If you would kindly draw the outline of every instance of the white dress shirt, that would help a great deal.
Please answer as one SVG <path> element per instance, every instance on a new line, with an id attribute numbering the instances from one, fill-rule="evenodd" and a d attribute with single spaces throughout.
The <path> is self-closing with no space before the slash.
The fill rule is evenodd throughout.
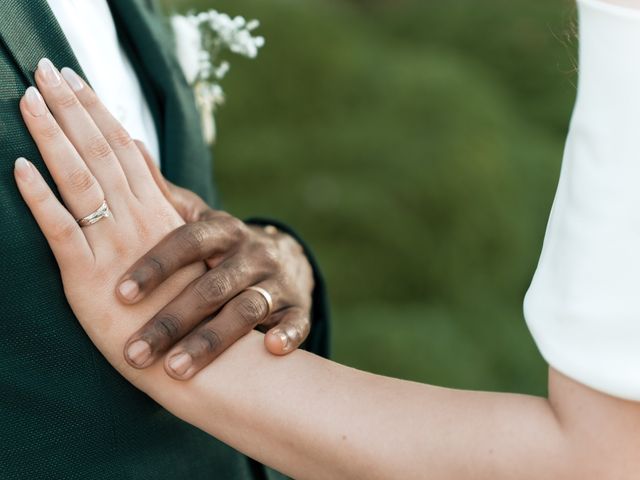
<path id="1" fill-rule="evenodd" d="M 640 57 L 640 11 L 600 0 L 579 0 L 580 56 L 578 93 L 567 141 L 559 183 L 538 267 L 525 301 L 525 317 L 541 352 L 552 367 L 587 386 L 618 397 L 640 401 Z"/>
<path id="2" fill-rule="evenodd" d="M 116 116 L 133 138 L 143 140 L 156 161 L 159 161 L 159 144 L 157 134 L 151 113 L 134 70 L 118 39 L 114 22 L 106 0 L 48 0 L 49 5 L 60 25 L 83 71 L 97 94 L 110 111 Z M 56 65 L 60 69 L 66 65 Z"/>

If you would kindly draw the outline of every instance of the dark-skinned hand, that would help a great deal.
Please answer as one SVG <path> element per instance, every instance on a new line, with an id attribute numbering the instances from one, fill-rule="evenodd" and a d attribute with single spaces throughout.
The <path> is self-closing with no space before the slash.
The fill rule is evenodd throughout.
<path id="1" fill-rule="evenodd" d="M 182 380 L 190 378 L 239 339 L 256 327 L 265 332 L 265 346 L 272 354 L 281 355 L 294 351 L 306 338 L 310 330 L 310 316 L 313 281 L 312 269 L 300 245 L 296 240 L 272 227 L 251 226 L 224 212 L 212 209 L 195 193 L 176 186 L 165 180 L 142 143 L 137 142 L 160 189 L 187 223 L 172 232 L 133 265 L 120 280 L 117 293 L 122 302 L 129 304 L 140 302 L 173 274 L 185 266 L 201 261 L 207 265 L 208 271 L 185 288 L 129 339 L 125 346 L 125 357 L 129 364 L 137 368 L 146 368 L 164 356 L 164 368 L 171 377 Z M 269 293 L 273 304 L 270 310 L 267 298 L 258 290 L 246 290 L 250 287 L 257 287 Z"/>

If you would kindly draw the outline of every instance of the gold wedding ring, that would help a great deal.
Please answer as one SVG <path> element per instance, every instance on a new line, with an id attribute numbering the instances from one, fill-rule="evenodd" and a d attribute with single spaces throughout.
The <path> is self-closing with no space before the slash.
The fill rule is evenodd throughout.
<path id="1" fill-rule="evenodd" d="M 245 289 L 245 291 L 250 291 L 248 290 L 254 291 L 260 294 L 265 300 L 267 304 L 268 308 L 267 312 L 265 316 L 265 319 L 269 317 L 273 309 L 273 299 L 270 293 L 266 290 L 260 287 L 252 286 Z"/>
<path id="2" fill-rule="evenodd" d="M 106 200 L 104 200 L 98 209 L 88 215 L 77 220 L 77 222 L 81 227 L 85 227 L 90 226 L 96 223 L 102 219 L 110 217 L 111 213 Z"/>

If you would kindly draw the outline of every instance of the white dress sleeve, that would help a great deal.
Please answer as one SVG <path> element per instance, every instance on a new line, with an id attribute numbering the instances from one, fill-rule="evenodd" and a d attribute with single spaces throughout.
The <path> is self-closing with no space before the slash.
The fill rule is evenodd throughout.
<path id="1" fill-rule="evenodd" d="M 566 145 L 560 179 L 538 267 L 525 300 L 524 308 L 526 321 L 541 352 L 551 366 L 576 381 L 613 396 L 640 401 L 640 11 L 595 0 L 579 0 L 580 55 L 578 93 Z"/>

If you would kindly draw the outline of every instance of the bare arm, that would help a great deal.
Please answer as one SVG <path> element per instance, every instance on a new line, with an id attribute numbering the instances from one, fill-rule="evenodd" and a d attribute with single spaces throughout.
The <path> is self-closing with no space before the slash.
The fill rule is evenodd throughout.
<path id="1" fill-rule="evenodd" d="M 452 390 L 373 375 L 321 359 L 305 352 L 296 352 L 288 358 L 276 358 L 254 347 L 261 339 L 259 334 L 253 334 L 241 341 L 196 377 L 183 385 L 166 384 L 160 377 L 148 393 L 177 415 L 256 459 L 299 479 L 423 478 L 462 479 L 556 479 L 635 478 L 640 464 L 636 457 L 636 445 L 640 445 L 640 405 L 601 394 L 576 383 L 552 370 L 550 374 L 550 400 L 529 396 Z"/>

